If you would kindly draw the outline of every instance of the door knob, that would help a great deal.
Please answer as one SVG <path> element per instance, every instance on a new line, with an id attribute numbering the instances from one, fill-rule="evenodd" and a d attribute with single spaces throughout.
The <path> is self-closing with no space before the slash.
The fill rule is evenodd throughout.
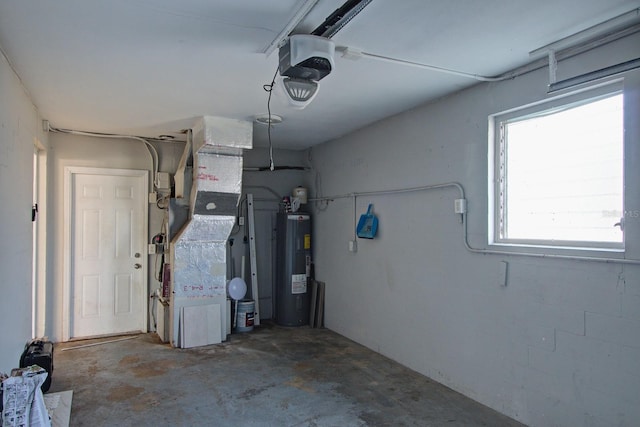
<path id="1" fill-rule="evenodd" d="M 135 269 L 139 269 L 143 266 L 141 264 L 137 263 L 135 265 L 134 263 L 134 267 Z"/>

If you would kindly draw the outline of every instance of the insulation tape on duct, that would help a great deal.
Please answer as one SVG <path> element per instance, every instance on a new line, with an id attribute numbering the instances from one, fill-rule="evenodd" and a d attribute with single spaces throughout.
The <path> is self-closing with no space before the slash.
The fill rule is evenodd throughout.
<path id="1" fill-rule="evenodd" d="M 188 221 L 171 241 L 171 284 L 173 304 L 171 310 L 174 319 L 171 338 L 173 344 L 178 346 L 179 329 L 185 325 L 180 322 L 180 310 L 203 302 L 194 300 L 219 299 L 223 301 L 226 297 L 227 253 L 226 242 L 234 225 L 237 206 L 239 202 L 242 186 L 243 149 L 252 149 L 252 135 L 253 127 L 251 122 L 212 117 L 201 117 L 192 129 L 190 143 L 186 145 L 181 161 L 183 174 L 189 160 L 193 158 L 193 175 L 183 178 L 186 183 L 192 177 Z M 182 299 L 191 299 L 195 301 L 175 303 Z"/>
<path id="2" fill-rule="evenodd" d="M 175 247 L 173 282 L 173 290 L 176 297 L 183 297 L 192 298 L 222 296 L 226 294 L 226 242 L 206 242 L 180 241 Z"/>
<path id="3" fill-rule="evenodd" d="M 197 191 L 215 192 L 224 193 L 241 193 L 242 173 L 243 159 L 239 156 L 230 156 L 214 154 L 196 154 L 194 157 L 194 175 Z"/>
<path id="4" fill-rule="evenodd" d="M 195 200 L 193 206 L 193 210 L 194 214 L 205 215 L 218 215 L 235 216 L 237 208 L 239 202 L 240 194 L 229 194 L 214 192 L 198 191 L 195 196 Z"/>
<path id="5" fill-rule="evenodd" d="M 253 126 L 251 122 L 239 120 L 208 116 L 200 117 L 193 127 L 194 143 L 193 152 L 216 152 L 231 153 L 236 148 L 237 154 L 240 155 L 242 149 L 252 149 L 252 144 Z"/>
<path id="6" fill-rule="evenodd" d="M 226 242 L 235 222 L 235 216 L 202 215 L 194 214 L 190 222 L 182 230 L 177 241 L 180 242 Z"/>

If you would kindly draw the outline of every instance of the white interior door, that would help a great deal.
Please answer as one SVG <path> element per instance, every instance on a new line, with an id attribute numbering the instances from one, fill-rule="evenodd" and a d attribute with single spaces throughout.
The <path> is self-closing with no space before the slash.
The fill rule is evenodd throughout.
<path id="1" fill-rule="evenodd" d="M 106 170 L 102 169 L 86 173 L 72 172 L 70 178 L 70 240 L 71 246 L 70 289 L 70 313 L 69 326 L 70 338 L 106 335 L 146 330 L 146 242 L 145 235 L 147 208 L 147 171 Z"/>

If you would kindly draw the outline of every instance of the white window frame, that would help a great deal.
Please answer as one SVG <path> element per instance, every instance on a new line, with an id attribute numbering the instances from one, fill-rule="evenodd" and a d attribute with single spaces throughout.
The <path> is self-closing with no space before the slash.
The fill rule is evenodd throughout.
<path id="1" fill-rule="evenodd" d="M 489 208 L 488 241 L 489 245 L 512 247 L 524 247 L 579 250 L 595 250 L 609 252 L 625 252 L 625 234 L 622 230 L 622 243 L 614 242 L 566 241 L 500 238 L 500 230 L 502 213 L 500 192 L 502 188 L 501 179 L 502 173 L 500 169 L 502 144 L 501 137 L 501 124 L 517 118 L 534 117 L 542 113 L 555 110 L 561 111 L 569 107 L 587 103 L 602 98 L 624 92 L 622 78 L 595 86 L 494 114 L 489 116 Z M 625 192 L 623 188 L 623 210 L 624 212 Z M 627 151 L 625 141 L 623 141 L 623 152 Z M 627 171 L 623 170 L 623 181 Z M 617 222 L 614 217 L 612 223 Z"/>

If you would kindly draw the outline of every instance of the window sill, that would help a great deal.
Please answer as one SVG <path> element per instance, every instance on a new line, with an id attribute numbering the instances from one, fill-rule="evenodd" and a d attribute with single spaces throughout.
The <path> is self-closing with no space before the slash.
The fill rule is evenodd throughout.
<path id="1" fill-rule="evenodd" d="M 541 258 L 554 258 L 606 262 L 609 260 L 613 262 L 619 261 L 626 262 L 627 254 L 624 248 L 602 248 L 590 247 L 558 246 L 516 243 L 512 243 L 494 242 L 488 244 L 487 251 L 502 253 L 506 255 L 523 256 L 529 256 Z"/>

